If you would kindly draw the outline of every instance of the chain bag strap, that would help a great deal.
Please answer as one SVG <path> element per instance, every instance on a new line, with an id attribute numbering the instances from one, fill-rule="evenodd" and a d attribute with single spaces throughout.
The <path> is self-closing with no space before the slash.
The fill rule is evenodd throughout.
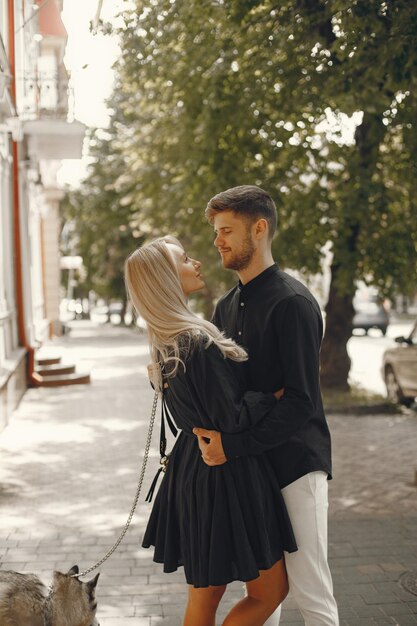
<path id="1" fill-rule="evenodd" d="M 161 466 L 157 472 L 152 482 L 145 500 L 150 503 L 152 500 L 160 475 L 166 471 L 169 463 L 170 453 L 166 452 L 167 445 L 166 430 L 166 422 L 175 438 L 178 432 L 169 413 L 164 395 L 162 391 L 161 421 L 160 440 L 160 464 Z M 162 388 L 167 388 L 168 386 L 166 382 Z"/>

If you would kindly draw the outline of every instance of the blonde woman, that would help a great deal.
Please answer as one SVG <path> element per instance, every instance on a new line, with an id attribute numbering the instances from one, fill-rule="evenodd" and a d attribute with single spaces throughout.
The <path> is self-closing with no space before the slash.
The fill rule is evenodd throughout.
<path id="1" fill-rule="evenodd" d="M 171 415 L 180 431 L 153 506 L 142 544 L 146 548 L 154 546 L 154 561 L 164 564 L 164 572 L 171 572 L 183 565 L 190 592 L 182 626 L 214 626 L 217 608 L 228 583 L 235 580 L 246 581 L 247 594 L 227 615 L 222 626 L 262 626 L 287 595 L 288 585 L 282 551 L 296 551 L 296 545 L 279 486 L 265 456 L 239 457 L 217 467 L 209 467 L 202 461 L 197 439 L 191 432 L 194 426 L 228 432 L 245 429 L 265 416 L 283 393 L 244 392 L 245 351 L 231 340 L 224 337 L 215 326 L 194 314 L 188 306 L 188 295 L 205 287 L 199 262 L 189 258 L 179 242 L 171 237 L 158 239 L 134 251 L 125 263 L 126 286 L 132 303 L 147 325 L 156 386 L 162 391 L 165 414 Z"/>

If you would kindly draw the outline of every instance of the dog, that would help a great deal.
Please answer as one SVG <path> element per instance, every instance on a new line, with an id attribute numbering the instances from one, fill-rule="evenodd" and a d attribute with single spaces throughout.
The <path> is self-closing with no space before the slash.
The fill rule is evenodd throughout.
<path id="1" fill-rule="evenodd" d="M 0 626 L 100 626 L 95 616 L 97 604 L 95 598 L 95 590 L 99 575 L 86 583 L 73 576 L 79 573 L 79 568 L 75 565 L 65 574 L 55 571 L 53 575 L 52 590 L 51 594 L 37 576 L 30 574 L 24 574 L 11 571 L 0 571 Z"/>

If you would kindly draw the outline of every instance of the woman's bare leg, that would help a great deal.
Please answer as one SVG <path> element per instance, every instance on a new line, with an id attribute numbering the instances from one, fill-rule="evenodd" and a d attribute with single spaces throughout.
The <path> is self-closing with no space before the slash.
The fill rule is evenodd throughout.
<path id="1" fill-rule="evenodd" d="M 215 626 L 215 618 L 217 609 L 221 599 L 226 589 L 226 585 L 221 586 L 213 586 L 202 588 L 196 588 L 189 585 L 189 595 L 186 610 L 184 617 L 183 626 Z"/>
<path id="2" fill-rule="evenodd" d="M 246 583 L 247 592 L 247 596 L 240 601 L 231 610 L 223 623 L 223 626 L 262 626 L 268 618 L 284 600 L 288 592 L 288 584 L 284 560 L 283 558 L 268 570 L 264 570 L 260 571 L 260 576 L 254 580 Z"/>

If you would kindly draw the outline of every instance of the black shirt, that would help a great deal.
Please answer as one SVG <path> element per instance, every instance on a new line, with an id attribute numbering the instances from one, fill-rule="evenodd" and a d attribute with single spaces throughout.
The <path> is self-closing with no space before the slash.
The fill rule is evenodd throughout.
<path id="1" fill-rule="evenodd" d="M 273 393 L 284 386 L 286 392 L 263 420 L 248 430 L 238 433 L 222 433 L 222 442 L 227 459 L 266 452 L 276 471 L 280 485 L 284 487 L 311 471 L 326 471 L 331 478 L 331 449 L 330 434 L 324 413 L 319 384 L 319 354 L 323 331 L 323 323 L 319 305 L 307 288 L 300 282 L 273 265 L 246 284 L 239 283 L 219 300 L 212 320 L 227 336 L 231 337 L 248 351 L 249 359 L 247 363 L 248 389 Z"/>

